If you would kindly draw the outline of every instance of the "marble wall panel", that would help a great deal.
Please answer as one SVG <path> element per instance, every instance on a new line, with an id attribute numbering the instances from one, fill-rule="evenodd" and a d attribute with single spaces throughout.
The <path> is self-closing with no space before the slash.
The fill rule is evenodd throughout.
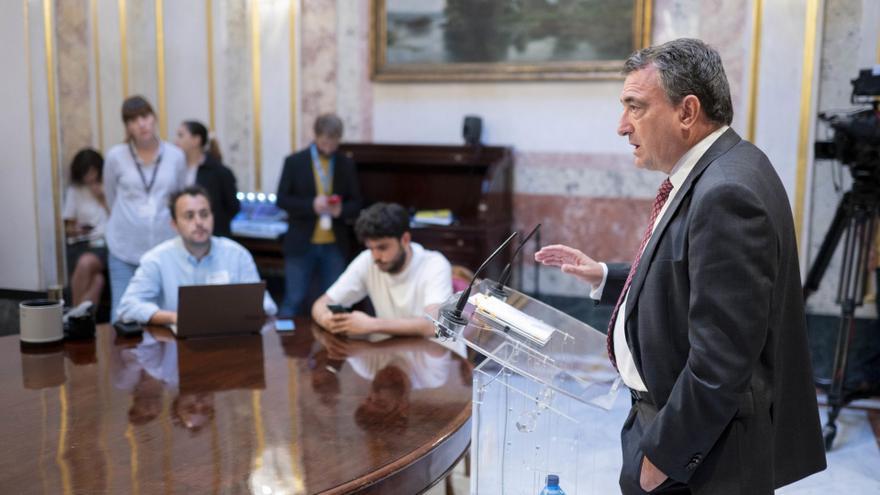
<path id="1" fill-rule="evenodd" d="M 237 177 L 239 190 L 250 191 L 254 188 L 253 121 L 252 79 L 251 74 L 250 18 L 247 0 L 223 0 L 214 2 L 216 15 L 214 26 L 216 105 L 218 133 L 226 164 L 231 168 Z"/>
<path id="2" fill-rule="evenodd" d="M 302 2 L 300 33 L 301 44 L 300 55 L 300 107 L 301 123 L 299 131 L 301 143 L 310 143 L 313 137 L 313 124 L 316 117 L 323 113 L 337 111 L 337 68 L 338 64 L 337 39 L 337 0 L 310 0 Z"/>
<path id="3" fill-rule="evenodd" d="M 94 146 L 92 131 L 92 102 L 90 71 L 90 32 L 88 20 L 89 9 L 86 3 L 55 0 L 55 27 L 57 54 L 58 96 L 58 105 L 61 153 L 61 167 L 66 178 L 69 163 L 77 151 L 85 147 Z"/>
<path id="4" fill-rule="evenodd" d="M 518 152 L 516 156 L 516 165 L 514 171 L 514 194 L 530 194 L 617 198 L 653 198 L 664 177 L 659 173 L 647 171 L 636 168 L 630 155 L 612 154 L 562 154 L 527 152 Z"/>
<path id="5" fill-rule="evenodd" d="M 128 96 L 138 94 L 147 98 L 153 106 L 154 110 L 159 113 L 156 48 L 156 27 L 155 2 L 160 0 L 140 0 L 136 1 L 128 0 L 126 4 L 126 14 L 127 46 L 122 49 L 127 49 L 128 55 L 129 92 Z M 165 115 L 158 118 L 164 119 Z"/>
<path id="6" fill-rule="evenodd" d="M 169 135 L 174 136 L 181 121 L 195 119 L 210 127 L 207 52 L 207 19 L 204 1 L 181 2 L 164 0 L 165 76 L 165 83 L 167 99 L 166 118 Z"/>
<path id="7" fill-rule="evenodd" d="M 291 141 L 291 77 L 289 48 L 290 44 L 290 3 L 285 0 L 261 1 L 260 10 L 261 92 L 261 156 L 262 160 L 261 181 L 262 191 L 273 192 L 277 189 L 284 160 L 293 148 Z"/>
<path id="8" fill-rule="evenodd" d="M 744 136 L 747 122 L 748 100 L 748 88 L 744 86 L 746 73 L 749 69 L 752 35 L 749 2 L 732 2 L 728 0 L 712 0 L 700 2 L 699 17 L 700 21 L 699 37 L 716 48 L 721 56 L 729 83 L 734 113 L 732 127 Z"/>
<path id="9" fill-rule="evenodd" d="M 628 262 L 633 259 L 648 220 L 653 199 L 617 198 L 598 198 L 552 195 L 517 194 L 514 198 L 515 228 L 521 231 L 531 230 L 536 223 L 541 223 L 541 244 L 546 245 L 560 243 L 577 248 L 598 260 L 612 262 Z M 539 271 L 541 292 L 559 295 L 575 295 L 583 293 L 583 284 L 571 277 L 563 275 L 556 269 L 542 267 Z M 533 245 L 529 243 L 521 253 L 526 269 L 523 281 L 525 290 L 532 290 Z"/>
<path id="10" fill-rule="evenodd" d="M 657 189 L 664 176 L 660 174 L 636 168 L 630 154 L 517 152 L 515 158 L 514 181 L 514 223 L 517 230 L 528 231 L 537 223 L 542 223 L 541 240 L 543 245 L 558 243 L 571 245 L 602 261 L 630 261 L 643 233 Z M 583 284 L 559 274 L 557 270 L 539 267 L 539 284 L 541 292 L 559 295 L 574 295 L 582 293 Z M 533 248 L 530 243 L 523 255 L 524 287 L 529 291 L 533 286 Z"/>
<path id="11" fill-rule="evenodd" d="M 124 140 L 125 134 L 121 119 L 120 108 L 124 97 L 122 83 L 121 51 L 118 4 L 116 0 L 98 0 L 96 4 L 97 10 L 97 24 L 92 28 L 97 30 L 99 47 L 98 77 L 100 81 L 100 93 L 96 93 L 96 98 L 100 100 L 103 134 L 98 141 L 103 143 L 103 152 L 111 146 Z"/>
<path id="12" fill-rule="evenodd" d="M 749 28 L 751 10 L 748 2 L 732 2 L 728 0 L 654 0 L 653 44 L 658 44 L 682 37 L 694 37 L 699 38 L 712 45 L 721 55 L 730 86 L 734 109 L 734 120 L 733 127 L 742 134 L 745 127 L 747 107 L 747 90 L 744 86 L 744 76 L 750 60 L 750 45 L 752 32 Z"/>
<path id="13" fill-rule="evenodd" d="M 358 0 L 337 0 L 338 22 L 337 41 L 338 47 L 337 88 L 337 111 L 345 123 L 345 141 L 368 142 L 372 140 L 372 84 L 369 77 L 370 46 L 368 42 L 371 19 L 370 3 Z"/>
<path id="14" fill-rule="evenodd" d="M 653 6 L 652 43 L 661 43 L 682 37 L 698 37 L 700 30 L 700 19 L 696 14 L 700 12 L 701 0 L 655 0 Z"/>

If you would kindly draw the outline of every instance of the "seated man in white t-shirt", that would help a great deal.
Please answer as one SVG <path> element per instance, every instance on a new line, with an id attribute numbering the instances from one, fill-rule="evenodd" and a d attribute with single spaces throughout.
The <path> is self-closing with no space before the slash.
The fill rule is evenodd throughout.
<path id="1" fill-rule="evenodd" d="M 312 306 L 311 315 L 317 323 L 331 332 L 358 335 L 376 333 L 430 337 L 434 335 L 433 324 L 423 316 L 429 307 L 443 303 L 452 294 L 451 265 L 440 252 L 426 250 L 420 245 L 411 241 L 408 213 L 401 205 L 386 203 L 377 203 L 361 212 L 355 227 L 356 234 L 368 249 L 358 255 L 336 282 Z M 376 313 L 375 318 L 360 311 L 335 314 L 328 308 L 328 303 L 349 307 L 369 296 Z"/>

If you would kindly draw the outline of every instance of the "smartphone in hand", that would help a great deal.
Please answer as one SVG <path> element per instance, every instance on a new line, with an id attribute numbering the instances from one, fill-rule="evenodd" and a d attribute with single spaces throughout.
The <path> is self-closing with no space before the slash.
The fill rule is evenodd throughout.
<path id="1" fill-rule="evenodd" d="M 349 313 L 351 311 L 350 308 L 347 308 L 339 304 L 328 304 L 327 307 L 332 313 L 337 314 Z"/>

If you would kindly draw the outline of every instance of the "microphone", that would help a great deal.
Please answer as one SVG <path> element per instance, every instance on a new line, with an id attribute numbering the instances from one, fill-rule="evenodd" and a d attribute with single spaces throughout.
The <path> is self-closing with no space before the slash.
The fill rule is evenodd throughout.
<path id="1" fill-rule="evenodd" d="M 504 289 L 504 287 L 510 279 L 511 274 L 512 264 L 516 259 L 522 249 L 525 245 L 537 232 L 540 229 L 541 225 L 539 222 L 519 244 L 509 262 L 505 267 L 496 285 L 490 289 L 493 294 L 500 297 L 506 297 L 507 293 Z"/>
<path id="2" fill-rule="evenodd" d="M 449 322 L 458 326 L 463 326 L 468 323 L 461 315 L 465 305 L 470 295 L 473 284 L 478 276 L 494 257 L 500 253 L 518 233 L 515 231 L 481 264 L 474 274 L 467 288 L 462 293 L 454 309 L 447 308 L 441 311 L 441 315 Z"/>

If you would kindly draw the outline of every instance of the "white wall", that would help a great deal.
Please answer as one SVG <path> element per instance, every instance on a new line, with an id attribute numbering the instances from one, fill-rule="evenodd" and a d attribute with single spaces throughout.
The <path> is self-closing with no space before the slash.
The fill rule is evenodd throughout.
<path id="1" fill-rule="evenodd" d="M 629 145 L 615 134 L 620 111 L 618 97 L 622 81 L 587 81 L 582 82 L 463 84 L 374 84 L 373 138 L 377 142 L 463 144 L 462 123 L 465 115 L 474 114 L 483 118 L 483 142 L 492 145 L 514 145 L 517 149 L 531 151 L 601 153 L 612 152 L 629 153 Z"/>
<path id="2" fill-rule="evenodd" d="M 803 69 L 806 2 L 799 0 L 763 2 L 764 7 L 761 34 L 759 81 L 757 96 L 756 132 L 755 144 L 767 154 L 783 181 L 791 203 L 794 207 L 797 172 L 798 135 L 801 112 L 801 82 Z M 819 46 L 809 47 L 818 56 Z"/>
<path id="3" fill-rule="evenodd" d="M 259 14 L 260 18 L 261 88 L 262 105 L 261 120 L 261 148 L 262 152 L 261 189 L 267 192 L 276 192 L 284 158 L 293 150 L 291 123 L 295 117 L 291 115 L 290 89 L 292 73 L 290 69 L 290 0 L 272 0 L 260 2 Z"/>
<path id="4" fill-rule="evenodd" d="M 10 2 L 0 19 L 0 64 L 6 73 L 0 80 L 0 102 L 5 118 L 0 119 L 0 147 L 4 150 L 0 165 L 4 179 L 0 183 L 0 211 L 4 212 L 3 233 L 0 243 L 0 288 L 32 291 L 43 290 L 57 280 L 51 174 L 51 155 L 49 143 L 48 95 L 45 77 L 46 70 L 41 5 L 29 2 L 29 20 L 25 16 L 25 5 L 21 2 Z"/>
<path id="5" fill-rule="evenodd" d="M 173 141 L 177 129 L 183 120 L 198 120 L 210 127 L 207 49 L 207 18 L 205 2 L 189 1 L 165 1 L 164 6 L 164 19 L 167 109 L 166 119 L 169 139 Z"/>

